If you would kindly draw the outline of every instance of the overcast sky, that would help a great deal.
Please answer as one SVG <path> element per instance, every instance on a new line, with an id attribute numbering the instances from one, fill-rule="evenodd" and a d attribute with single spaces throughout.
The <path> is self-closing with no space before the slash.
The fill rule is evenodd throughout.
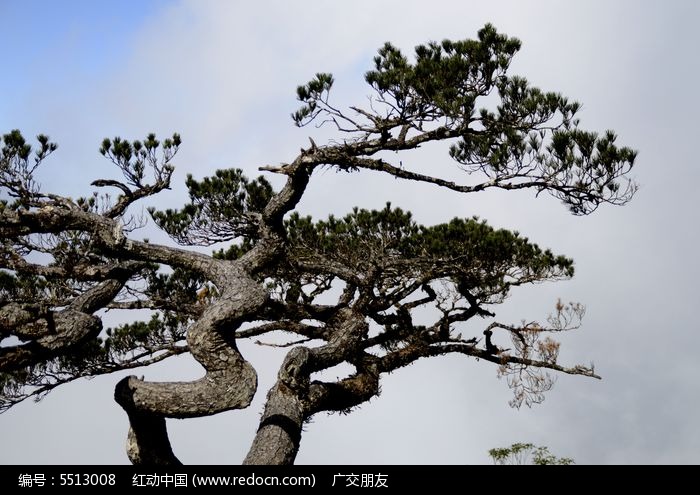
<path id="1" fill-rule="evenodd" d="M 382 395 L 348 416 L 319 415 L 305 428 L 297 463 L 489 463 L 487 449 L 522 441 L 548 446 L 555 454 L 574 458 L 579 463 L 700 463 L 700 372 L 696 282 L 700 280 L 697 188 L 700 180 L 697 158 L 700 65 L 698 61 L 700 4 L 694 1 L 480 1 L 235 2 L 231 1 L 0 1 L 0 60 L 0 133 L 18 128 L 29 137 L 43 131 L 60 145 L 42 171 L 41 180 L 46 190 L 76 196 L 88 192 L 91 180 L 114 174 L 97 150 L 102 137 L 118 135 L 135 140 L 151 130 L 163 136 L 178 131 L 184 140 L 172 189 L 150 204 L 175 207 L 185 201 L 184 174 L 203 177 L 218 168 L 239 167 L 254 177 L 258 166 L 292 159 L 314 129 L 294 129 L 288 114 L 296 109 L 295 88 L 319 71 L 334 73 L 336 102 L 362 104 L 369 92 L 362 79 L 378 46 L 389 40 L 410 54 L 413 46 L 431 40 L 472 38 L 487 21 L 524 44 L 511 69 L 543 89 L 559 91 L 583 104 L 582 127 L 594 130 L 615 129 L 621 143 L 640 151 L 633 174 L 641 187 L 633 201 L 623 208 L 604 206 L 589 217 L 573 217 L 554 199 L 525 192 L 462 195 L 366 173 L 350 174 L 316 173 L 298 210 L 318 217 L 349 212 L 352 207 L 379 208 L 387 201 L 412 211 L 419 222 L 432 224 L 477 214 L 495 226 L 517 230 L 544 247 L 576 259 L 574 280 L 517 289 L 503 305 L 493 308 L 504 323 L 545 318 L 558 298 L 582 302 L 588 307 L 582 330 L 562 337 L 561 363 L 594 363 L 603 381 L 562 375 L 542 405 L 518 411 L 508 408 L 510 392 L 491 364 L 456 356 L 420 362 L 383 379 Z M 28 401 L 0 416 L 0 463 L 125 463 L 126 416 L 111 398 L 118 375 L 66 385 L 37 404 Z M 184 463 L 241 463 L 254 435 L 266 391 L 272 383 L 281 354 L 243 344 L 243 352 L 257 366 L 261 384 L 252 407 L 208 418 L 168 422 L 174 450 Z M 200 371 L 189 359 L 179 358 L 158 368 L 138 371 L 149 379 L 194 379 Z M 415 154 L 412 162 L 452 170 L 446 146 L 431 146 Z"/>

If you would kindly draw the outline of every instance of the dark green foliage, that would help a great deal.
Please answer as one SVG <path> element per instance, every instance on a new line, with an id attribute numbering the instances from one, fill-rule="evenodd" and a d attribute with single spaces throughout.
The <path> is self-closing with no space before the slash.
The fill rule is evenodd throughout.
<path id="1" fill-rule="evenodd" d="M 331 74 L 323 73 L 318 73 L 315 78 L 305 85 L 297 87 L 297 99 L 306 104 L 292 115 L 295 124 L 300 127 L 311 121 L 317 116 L 320 111 L 317 105 L 318 100 L 326 98 L 333 84 L 333 78 Z"/>
<path id="2" fill-rule="evenodd" d="M 156 181 L 160 182 L 171 176 L 174 167 L 169 163 L 178 150 L 182 140 L 176 132 L 172 137 L 163 141 L 162 145 L 151 132 L 144 141 L 135 140 L 130 142 L 119 137 L 115 137 L 111 140 L 105 137 L 99 150 L 102 155 L 108 157 L 122 172 L 130 185 L 137 187 L 144 187 L 145 173 L 148 167 L 152 168 Z M 158 154 L 159 145 L 162 152 L 162 158 Z"/>
<path id="3" fill-rule="evenodd" d="M 4 166 L 10 162 L 15 161 L 28 161 L 32 149 L 31 145 L 26 142 L 19 130 L 15 129 L 1 137 L 0 142 L 4 142 L 1 151 L 0 163 Z M 40 134 L 36 136 L 40 146 L 35 152 L 34 164 L 39 164 L 44 158 L 57 149 L 57 144 L 50 142 L 48 136 Z"/>
<path id="4" fill-rule="evenodd" d="M 170 300 L 175 303 L 190 304 L 195 302 L 197 291 L 202 287 L 204 280 L 201 275 L 193 271 L 180 268 L 175 268 L 172 272 L 167 274 L 154 271 L 150 272 L 147 277 L 148 286 L 145 292 L 152 298 L 160 300 Z"/>
<path id="5" fill-rule="evenodd" d="M 70 287 L 58 280 L 52 280 L 42 276 L 30 273 L 12 273 L 4 271 L 0 271 L 0 307 L 5 304 L 14 302 L 18 303 L 31 302 L 31 307 L 37 309 L 42 308 L 46 309 L 54 305 L 62 305 L 73 296 L 73 292 Z"/>
<path id="6" fill-rule="evenodd" d="M 248 239 L 244 239 L 238 244 L 233 244 L 227 248 L 217 250 L 213 252 L 213 257 L 217 259 L 234 260 L 239 258 L 253 247 L 253 243 Z"/>
<path id="7" fill-rule="evenodd" d="M 49 141 L 48 137 L 42 134 L 38 135 L 39 148 L 35 152 L 34 160 L 30 160 L 32 146 L 26 142 L 19 130 L 16 129 L 2 136 L 0 152 L 0 187 L 6 190 L 11 196 L 19 198 L 26 202 L 30 197 L 39 191 L 33 177 L 33 173 L 42 161 L 50 154 L 57 149 L 57 145 Z M 13 206 L 18 206 L 21 202 Z"/>
<path id="8" fill-rule="evenodd" d="M 10 160 L 14 158 L 17 158 L 21 160 L 27 160 L 31 151 L 31 145 L 29 145 L 21 134 L 19 130 L 15 129 L 10 132 L 10 133 L 3 135 L 4 144 L 2 148 L 3 164 L 6 160 Z"/>
<path id="9" fill-rule="evenodd" d="M 492 25 L 486 25 L 479 33 L 477 40 L 433 42 L 416 47 L 414 61 L 410 61 L 399 49 L 386 42 L 374 60 L 374 69 L 367 72 L 365 78 L 373 90 L 371 111 L 350 107 L 360 117 L 352 117 L 328 103 L 332 77 L 322 74 L 299 90 L 299 97 L 306 105 L 293 117 L 297 125 L 307 124 L 318 117 L 324 123 L 332 123 L 344 132 L 367 136 L 380 135 L 380 144 L 388 149 L 412 149 L 425 140 L 450 139 L 449 155 L 469 174 L 480 172 L 488 178 L 485 182 L 471 186 L 447 186 L 465 192 L 494 187 L 506 189 L 532 188 L 539 192 L 546 191 L 562 201 L 574 214 L 585 215 L 595 210 L 601 203 L 625 204 L 636 191 L 636 186 L 626 175 L 633 166 L 636 153 L 628 147 L 617 147 L 612 130 L 601 135 L 579 129 L 578 112 L 581 106 L 558 93 L 544 91 L 530 85 L 524 77 L 507 74 L 512 59 L 521 46 L 519 40 L 498 33 Z M 360 166 L 385 171 L 411 179 L 447 185 L 436 177 L 410 173 L 375 162 L 362 164 L 346 159 L 336 162 L 340 170 L 355 170 Z M 377 149 L 358 145 L 356 151 L 374 153 Z"/>
<path id="10" fill-rule="evenodd" d="M 478 219 L 453 219 L 448 223 L 427 227 L 416 224 L 409 213 L 387 205 L 382 211 L 357 209 L 340 220 L 332 216 L 326 221 L 313 222 L 310 218 L 293 214 L 286 223 L 290 248 L 293 256 L 311 259 L 326 259 L 343 265 L 359 273 L 369 273 L 383 268 L 393 277 L 395 265 L 401 265 L 406 270 L 404 276 L 425 281 L 442 278 L 449 278 L 474 291 L 480 298 L 503 297 L 511 286 L 531 281 L 571 277 L 574 271 L 572 260 L 541 249 L 516 233 L 501 229 L 494 229 Z"/>
<path id="11" fill-rule="evenodd" d="M 16 301 L 31 300 L 37 300 L 43 292 L 47 285 L 44 279 L 35 275 L 29 274 L 22 274 L 18 275 L 0 269 L 0 304 Z"/>
<path id="12" fill-rule="evenodd" d="M 386 208 L 380 211 L 355 208 L 352 213 L 341 219 L 331 216 L 325 221 L 312 222 L 311 217 L 302 217 L 294 212 L 285 223 L 290 243 L 299 253 L 324 256 L 346 261 L 350 264 L 361 263 L 372 263 L 379 257 L 387 256 L 393 252 L 398 253 L 400 248 L 408 249 L 410 240 L 419 232 L 418 226 L 412 221 L 410 213 L 406 213 L 399 209 L 392 209 L 389 203 Z"/>
<path id="13" fill-rule="evenodd" d="M 52 265 L 61 267 L 69 273 L 79 264 L 97 263 L 100 259 L 90 248 L 90 237 L 81 232 L 75 231 L 67 231 L 57 236 L 54 240 L 51 252 L 53 259 Z"/>
<path id="14" fill-rule="evenodd" d="M 161 349 L 164 343 L 175 343 L 184 339 L 184 328 L 179 325 L 173 325 L 173 321 L 169 321 L 166 317 L 154 313 L 148 321 L 138 321 L 121 325 L 115 328 L 107 329 L 102 349 L 110 357 L 117 358 L 132 352 L 146 352 L 152 349 Z"/>
<path id="15" fill-rule="evenodd" d="M 169 209 L 163 212 L 151 208 L 149 211 L 158 225 L 180 243 L 209 245 L 218 242 L 228 241 L 240 237 L 249 237 L 254 235 L 257 222 L 256 215 L 261 213 L 273 193 L 270 183 L 264 177 L 259 177 L 252 181 L 245 177 L 240 169 L 216 170 L 215 176 L 198 181 L 189 174 L 186 181 L 191 202 L 179 210 Z"/>
<path id="16" fill-rule="evenodd" d="M 210 302 L 215 290 L 200 274 L 191 270 L 176 267 L 171 273 L 162 273 L 152 269 L 146 276 L 146 287 L 143 293 L 157 306 L 162 308 L 162 324 L 172 332 L 178 333 L 197 316 L 202 307 Z M 207 300 L 202 300 L 201 296 L 205 291 L 208 295 Z"/>
<path id="17" fill-rule="evenodd" d="M 415 63 L 411 64 L 399 50 L 389 43 L 385 44 L 374 59 L 375 69 L 366 73 L 365 79 L 384 98 L 390 98 L 399 111 L 398 120 L 407 121 L 424 114 L 428 119 L 441 114 L 452 119 L 471 119 L 477 95 L 489 94 L 494 84 L 505 74 L 513 56 L 520 48 L 519 40 L 498 34 L 492 25 L 487 25 L 478 33 L 478 40 L 451 41 L 446 39 L 440 44 L 433 42 L 415 47 Z"/>
<path id="18" fill-rule="evenodd" d="M 531 443 L 516 443 L 506 448 L 497 448 L 489 450 L 489 455 L 496 465 L 521 465 L 525 464 L 540 465 L 570 465 L 575 464 L 574 460 L 570 458 L 558 458 L 550 453 L 547 447 L 540 446 L 538 447 Z"/>

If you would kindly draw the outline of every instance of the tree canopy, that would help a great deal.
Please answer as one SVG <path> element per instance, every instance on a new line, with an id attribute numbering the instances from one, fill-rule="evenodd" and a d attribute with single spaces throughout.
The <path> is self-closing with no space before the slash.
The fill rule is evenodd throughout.
<path id="1" fill-rule="evenodd" d="M 527 189 L 556 196 L 574 215 L 587 215 L 605 203 L 620 205 L 630 200 L 637 187 L 629 177 L 636 152 L 617 145 L 614 132 L 595 133 L 579 128 L 578 104 L 557 93 L 544 92 L 507 71 L 521 44 L 487 24 L 474 39 L 419 45 L 411 59 L 387 42 L 364 77 L 371 91 L 368 105 L 337 108 L 330 99 L 334 78 L 322 72 L 296 90 L 301 108 L 291 116 L 296 126 L 332 126 L 338 137 L 320 146 L 314 140 L 288 163 L 260 166 L 260 171 L 284 175 L 286 183 L 277 191 L 263 175 L 251 180 L 238 169 L 217 170 L 212 177 L 186 179 L 190 201 L 177 210 L 148 206 L 149 217 L 181 247 L 155 244 L 134 234 L 148 222 L 133 207 L 171 187 L 173 164 L 182 141 L 178 133 L 161 141 L 152 133 L 143 140 L 105 139 L 98 150 L 121 172 L 123 178 L 95 180 L 91 186 L 117 191 L 115 197 L 98 191 L 76 199 L 41 190 L 34 172 L 58 146 L 41 134 L 33 146 L 16 130 L 3 135 L 0 152 L 0 231 L 2 239 L 0 258 L 0 409 L 5 410 L 30 397 L 39 398 L 65 382 L 145 366 L 185 353 L 191 354 L 207 371 L 199 380 L 157 383 L 131 376 L 116 383 L 115 399 L 130 417 L 128 456 L 135 464 L 178 464 L 167 434 L 165 418 L 192 418 L 248 407 L 257 389 L 257 374 L 236 343 L 281 331 L 290 338 L 275 346 L 288 348 L 245 463 L 292 463 L 299 447 L 303 424 L 318 412 L 351 410 L 379 394 L 382 376 L 420 359 L 454 353 L 495 364 L 514 391 L 513 407 L 540 402 L 553 383 L 551 371 L 599 378 L 591 367 L 558 364 L 559 344 L 549 334 L 578 328 L 585 309 L 580 304 L 558 302 L 546 323 L 509 324 L 496 321 L 494 305 L 503 302 L 514 286 L 573 277 L 573 260 L 540 247 L 518 233 L 491 227 L 479 218 L 454 218 L 440 225 L 419 226 L 407 212 L 388 204 L 382 210 L 355 209 L 342 218 L 312 219 L 293 211 L 317 169 L 331 168 L 341 172 L 373 171 L 467 194 L 495 189 Z M 443 142 L 465 178 L 460 184 L 440 176 L 438 168 L 384 152 L 409 152 L 428 142 Z M 312 374 L 342 363 L 352 365 L 353 373 L 335 381 L 312 380 Z M 135 312 L 133 322 L 106 328 L 102 320 L 111 312 Z M 482 333 L 464 335 L 466 322 L 476 318 L 490 319 Z M 511 336 L 512 347 L 504 350 L 491 342 L 494 330 Z M 210 255 L 186 246 L 213 246 Z"/>
<path id="2" fill-rule="evenodd" d="M 531 443 L 514 443 L 509 447 L 489 449 L 489 454 L 495 465 L 522 465 L 526 464 L 539 465 L 570 465 L 575 464 L 573 459 L 563 457 L 559 458 L 549 452 L 548 447 L 542 446 L 536 446 Z"/>

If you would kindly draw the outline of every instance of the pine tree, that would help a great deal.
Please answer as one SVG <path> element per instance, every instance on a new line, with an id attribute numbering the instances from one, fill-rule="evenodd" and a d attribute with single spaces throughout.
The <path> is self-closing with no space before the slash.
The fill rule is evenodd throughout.
<path id="1" fill-rule="evenodd" d="M 169 442 L 165 419 L 200 417 L 249 406 L 257 387 L 257 373 L 240 351 L 236 342 L 282 331 L 292 337 L 280 345 L 288 348 L 245 463 L 293 464 L 305 424 L 315 413 L 352 410 L 379 394 L 381 377 L 419 359 L 455 353 L 493 364 L 514 390 L 513 407 L 540 402 L 553 383 L 550 371 L 598 378 L 592 368 L 558 364 L 559 345 L 549 334 L 579 327 L 583 306 L 558 302 L 547 323 L 513 325 L 492 321 L 481 335 L 461 335 L 467 320 L 495 317 L 494 306 L 504 301 L 514 286 L 573 277 L 573 260 L 541 248 L 516 232 L 493 228 L 478 218 L 456 218 L 432 227 L 417 224 L 409 213 L 389 205 L 380 210 L 355 209 L 342 218 L 312 219 L 294 211 L 315 170 L 325 167 L 344 172 L 369 170 L 464 193 L 495 189 L 527 189 L 556 196 L 574 215 L 587 215 L 605 203 L 621 205 L 629 201 L 637 188 L 628 176 L 636 155 L 631 149 L 617 146 L 614 132 L 599 134 L 579 128 L 578 105 L 559 94 L 542 91 L 507 71 L 521 44 L 487 24 L 474 39 L 419 45 L 411 59 L 387 42 L 364 77 L 372 92 L 370 104 L 340 109 L 330 99 L 334 78 L 322 72 L 296 90 L 302 107 L 291 116 L 298 127 L 313 123 L 333 126 L 339 137 L 323 145 L 313 141 L 288 163 L 259 169 L 286 177 L 285 185 L 276 191 L 264 176 L 250 180 L 238 169 L 221 170 L 204 179 L 186 178 L 190 201 L 180 209 L 148 210 L 155 224 L 181 246 L 212 246 L 212 253 L 138 240 L 132 231 L 140 225 L 130 208 L 172 186 L 173 160 L 182 143 L 178 134 L 160 142 L 153 133 L 144 140 L 104 139 L 99 151 L 123 174 L 123 180 L 99 179 L 91 185 L 116 191 L 116 198 L 97 192 L 76 200 L 40 190 L 33 173 L 57 147 L 43 134 L 34 147 L 16 130 L 4 135 L 0 152 L 0 231 L 3 241 L 0 270 L 0 338 L 16 337 L 0 348 L 0 408 L 5 410 L 29 397 L 40 398 L 61 384 L 77 379 L 145 366 L 188 352 L 207 370 L 203 379 L 187 382 L 156 383 L 130 376 L 116 384 L 115 399 L 129 417 L 128 454 L 134 464 L 179 464 Z M 406 153 L 430 142 L 443 142 L 465 175 L 464 184 L 446 180 L 430 167 L 408 162 Z M 104 310 L 125 312 L 148 309 L 151 317 L 108 329 L 103 326 Z M 312 380 L 311 374 L 348 362 L 355 372 L 337 381 Z M 416 311 L 428 307 L 436 309 L 434 322 L 416 321 Z M 512 338 L 508 350 L 491 341 L 495 331 Z M 402 152 L 400 163 L 391 162 L 382 151 Z"/>

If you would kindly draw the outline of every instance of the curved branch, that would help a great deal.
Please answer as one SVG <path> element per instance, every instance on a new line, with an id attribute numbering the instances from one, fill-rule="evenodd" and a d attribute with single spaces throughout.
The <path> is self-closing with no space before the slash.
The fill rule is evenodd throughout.
<path id="1" fill-rule="evenodd" d="M 164 443 L 168 436 L 163 422 L 163 431 L 155 438 L 151 438 L 147 427 L 141 428 L 142 424 L 157 426 L 162 424 L 160 418 L 168 417 L 181 418 L 206 416 L 229 410 L 244 408 L 249 405 L 257 388 L 257 375 L 253 367 L 241 355 L 236 345 L 234 330 L 248 315 L 253 314 L 267 299 L 267 292 L 254 280 L 234 265 L 228 265 L 228 288 L 203 313 L 188 330 L 187 341 L 191 354 L 207 371 L 201 379 L 189 382 L 171 382 L 159 383 L 140 380 L 133 376 L 122 381 L 114 398 L 136 422 L 130 429 L 130 444 L 132 461 L 149 463 L 155 454 L 144 454 L 144 445 L 158 452 L 157 459 L 170 459 L 169 444 Z"/>
<path id="2" fill-rule="evenodd" d="M 323 330 L 322 328 L 290 320 L 283 320 L 274 322 L 266 323 L 242 330 L 238 330 L 234 336 L 239 339 L 244 338 L 248 338 L 279 330 L 295 333 L 310 338 L 323 338 Z"/>
<path id="3" fill-rule="evenodd" d="M 598 379 L 602 379 L 602 377 L 596 374 L 592 369 L 578 365 L 571 367 L 565 367 L 548 361 L 529 359 L 503 354 L 494 355 L 485 350 L 479 349 L 473 346 L 460 344 L 444 344 L 429 347 L 426 356 L 437 356 L 449 353 L 458 353 L 478 358 L 501 365 L 512 363 L 533 367 L 549 369 L 567 374 L 585 376 Z"/>
<path id="4" fill-rule="evenodd" d="M 118 220 L 113 219 L 74 207 L 58 206 L 53 202 L 47 202 L 41 207 L 31 211 L 22 209 L 14 211 L 4 210 L 0 212 L 0 235 L 10 238 L 37 233 L 57 233 L 69 230 L 75 230 L 89 233 L 105 248 L 120 256 L 127 257 L 137 260 L 163 263 L 173 266 L 186 268 L 201 272 L 219 282 L 225 282 L 225 277 L 218 268 L 223 262 L 204 254 L 152 243 L 127 239 Z"/>
<path id="5" fill-rule="evenodd" d="M 34 340 L 25 344 L 0 348 L 0 371 L 14 371 L 37 364 L 59 355 L 64 354 L 72 348 L 98 335 L 102 329 L 102 321 L 91 313 L 103 307 L 117 295 L 127 280 L 121 280 L 108 280 L 101 283 L 80 295 L 64 310 L 47 313 L 44 319 L 13 330 L 14 334 Z"/>
<path id="6" fill-rule="evenodd" d="M 308 412 L 309 416 L 324 411 L 346 412 L 378 395 L 380 391 L 379 375 L 375 372 L 369 371 L 363 371 L 336 382 L 330 382 L 314 381 L 310 384 Z"/>

